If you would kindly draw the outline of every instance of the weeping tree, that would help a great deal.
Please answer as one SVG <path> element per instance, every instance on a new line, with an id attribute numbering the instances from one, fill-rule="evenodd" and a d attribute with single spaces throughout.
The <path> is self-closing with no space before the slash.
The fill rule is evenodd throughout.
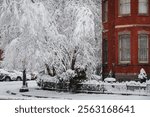
<path id="1" fill-rule="evenodd" d="M 39 2 L 33 4 L 33 2 L 28 0 L 24 0 L 24 1 L 17 3 L 13 3 L 15 4 L 10 3 L 3 13 L 0 18 L 1 27 L 10 27 L 13 29 L 6 29 L 1 32 L 5 34 L 3 34 L 2 37 L 2 47 L 4 51 L 3 59 L 4 58 L 2 65 L 7 69 L 32 72 L 33 71 L 40 71 L 44 69 L 49 64 L 50 60 L 51 60 L 55 61 L 56 57 L 54 55 L 54 49 L 53 45 L 55 45 L 53 41 L 53 40 L 57 40 L 58 37 L 61 38 L 61 36 L 58 36 L 57 28 L 55 27 L 55 23 L 53 23 L 52 19 L 49 14 L 47 10 L 44 6 L 43 3 Z M 10 8 L 10 4 L 12 4 L 15 10 L 10 12 L 10 10 L 12 6 Z M 20 4 L 20 8 L 16 7 L 16 4 Z M 12 36 L 12 30 L 14 35 L 13 37 L 8 37 L 9 35 Z M 15 28 L 16 26 L 18 30 L 14 30 Z M 4 17 L 8 15 L 10 17 L 6 17 Z M 18 19 L 16 23 L 16 20 L 13 19 Z M 53 66 L 52 69 L 55 71 Z M 7 21 L 7 18 L 10 19 Z M 6 24 L 5 21 L 6 21 L 8 22 Z M 15 26 L 12 24 L 16 24 Z"/>
<path id="2" fill-rule="evenodd" d="M 84 68 L 84 71 L 89 78 L 94 72 L 98 61 L 97 52 L 97 47 L 96 42 L 97 44 L 95 29 L 95 15 L 90 6 L 86 5 L 80 5 L 73 1 L 71 3 L 62 1 L 54 1 L 48 2 L 51 7 L 46 6 L 45 1 L 41 2 L 36 2 L 28 0 L 21 0 L 23 1 L 13 3 L 13 1 L 10 2 L 9 5 L 5 5 L 2 13 L 0 17 L 0 24 L 2 28 L 2 48 L 4 49 L 4 53 L 3 58 L 4 56 L 3 66 L 8 69 L 12 69 L 30 72 L 35 71 L 40 71 L 44 69 L 47 69 L 47 74 L 51 76 L 60 75 L 70 69 L 78 71 Z M 52 4 L 56 2 L 60 2 L 60 7 L 57 7 L 57 4 Z M 62 15 L 62 21 L 64 21 L 60 23 L 61 20 L 58 17 Z"/>

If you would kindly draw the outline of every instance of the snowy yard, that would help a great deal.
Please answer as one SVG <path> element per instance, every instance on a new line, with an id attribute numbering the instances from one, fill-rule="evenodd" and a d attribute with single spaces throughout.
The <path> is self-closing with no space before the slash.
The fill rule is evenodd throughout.
<path id="1" fill-rule="evenodd" d="M 66 92 L 58 92 L 54 91 L 42 90 L 38 87 L 35 81 L 28 81 L 29 91 L 29 92 L 24 93 L 20 93 L 19 90 L 21 88 L 22 84 L 22 82 L 12 81 L 14 82 L 0 82 L 1 87 L 0 90 L 0 99 L 32 99 L 53 100 L 149 100 L 150 98 L 150 96 L 145 96 L 127 95 L 119 95 L 101 94 L 91 94 L 79 93 L 75 94 Z"/>

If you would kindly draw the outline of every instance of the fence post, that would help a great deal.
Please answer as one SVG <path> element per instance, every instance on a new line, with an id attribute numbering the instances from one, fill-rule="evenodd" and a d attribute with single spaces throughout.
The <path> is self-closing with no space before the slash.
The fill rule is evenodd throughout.
<path id="1" fill-rule="evenodd" d="M 104 84 L 101 85 L 102 89 L 102 93 L 104 94 L 105 89 Z"/>

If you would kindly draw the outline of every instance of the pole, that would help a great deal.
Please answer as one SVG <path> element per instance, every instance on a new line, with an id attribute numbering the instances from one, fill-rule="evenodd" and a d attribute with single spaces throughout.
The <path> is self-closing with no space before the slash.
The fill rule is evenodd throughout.
<path id="1" fill-rule="evenodd" d="M 26 80 L 26 69 L 24 69 L 23 72 L 23 84 L 20 90 L 18 91 L 21 92 L 28 92 L 29 91 L 28 86 Z"/>

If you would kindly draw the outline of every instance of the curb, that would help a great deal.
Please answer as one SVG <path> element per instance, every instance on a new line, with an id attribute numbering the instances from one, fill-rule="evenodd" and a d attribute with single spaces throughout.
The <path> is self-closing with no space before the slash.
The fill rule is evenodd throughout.
<path id="1" fill-rule="evenodd" d="M 24 97 L 30 97 L 38 99 L 62 99 L 62 98 L 57 97 L 53 97 L 39 96 L 34 95 L 24 94 L 12 92 L 9 90 L 5 92 L 8 94 L 13 95 L 20 95 Z M 63 98 L 63 99 L 68 100 L 73 100 L 70 98 Z"/>

